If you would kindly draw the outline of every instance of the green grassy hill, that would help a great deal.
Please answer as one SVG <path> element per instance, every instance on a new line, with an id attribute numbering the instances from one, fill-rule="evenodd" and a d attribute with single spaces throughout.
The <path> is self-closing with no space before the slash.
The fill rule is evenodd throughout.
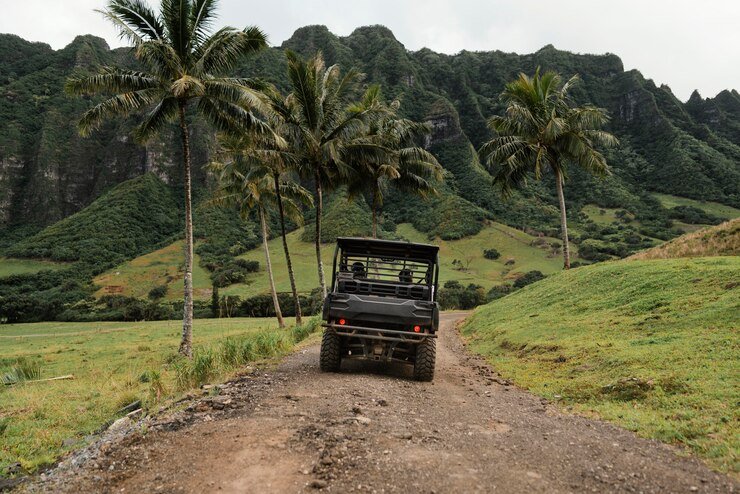
<path id="1" fill-rule="evenodd" d="M 123 183 L 110 190 L 84 209 L 46 228 L 40 232 L 17 243 L 5 252 L 10 257 L 45 259 L 56 261 L 79 261 L 89 266 L 103 266 L 128 259 L 147 251 L 180 230 L 180 218 L 178 203 L 172 190 L 154 174 L 149 173 Z"/>
<path id="2" fill-rule="evenodd" d="M 592 413 L 635 431 L 640 435 L 687 446 L 719 470 L 739 472 L 740 433 L 736 405 L 740 399 L 737 383 L 740 352 L 738 346 L 740 286 L 737 282 L 740 269 L 740 257 L 717 257 L 713 258 L 608 262 L 562 272 L 478 309 L 462 329 L 472 350 L 485 356 L 500 373 L 517 384 L 579 412 Z"/>
<path id="3" fill-rule="evenodd" d="M 720 224 L 717 226 L 709 227 L 684 235 L 653 248 L 636 254 L 629 258 L 633 259 L 664 259 L 694 257 L 723 256 L 740 256 L 740 218 Z"/>
<path id="4" fill-rule="evenodd" d="M 483 286 L 486 290 L 495 285 L 514 280 L 529 271 L 538 270 L 547 275 L 559 271 L 563 265 L 559 248 L 561 241 L 547 237 L 535 237 L 505 225 L 491 222 L 475 235 L 458 240 L 436 240 L 431 242 L 440 246 L 441 271 L 440 281 L 456 280 L 466 285 L 472 283 Z M 95 294 L 101 296 L 112 292 L 144 298 L 150 289 L 162 284 L 168 285 L 167 299 L 181 298 L 181 278 L 179 271 L 182 261 L 181 241 L 169 246 L 126 262 L 107 271 L 95 278 L 94 283 L 101 288 Z M 314 245 L 303 240 L 304 230 L 300 229 L 288 234 L 288 241 L 293 261 L 299 291 L 307 293 L 318 285 Z M 244 298 L 269 292 L 269 284 L 264 268 L 264 251 L 260 245 L 242 254 L 239 258 L 260 262 L 260 271 L 247 275 L 245 282 L 234 284 L 220 289 L 220 295 L 236 295 Z M 277 291 L 289 292 L 290 287 L 281 238 L 269 240 Z M 194 274 L 196 298 L 205 300 L 210 297 L 210 287 L 207 272 L 198 266 Z M 395 236 L 414 242 L 430 242 L 426 235 L 409 224 L 401 224 L 397 229 Z M 334 252 L 334 243 L 327 243 L 322 245 L 322 256 L 329 276 Z M 502 256 L 496 260 L 485 259 L 482 251 L 492 248 L 498 250 Z"/>
<path id="5" fill-rule="evenodd" d="M 184 241 L 177 241 L 165 247 L 135 258 L 119 265 L 99 275 L 93 279 L 93 283 L 100 288 L 96 291 L 95 296 L 110 295 L 114 294 L 140 298 L 146 298 L 150 290 L 163 285 L 167 286 L 167 292 L 165 298 L 169 300 L 183 300 L 183 290 Z M 194 297 L 200 299 L 208 299 L 211 295 L 211 283 L 208 272 L 200 265 L 200 257 L 194 253 L 193 279 Z"/>
<path id="6" fill-rule="evenodd" d="M 709 214 L 725 219 L 732 219 L 740 217 L 740 210 L 728 205 L 710 201 L 702 201 L 666 194 L 654 193 L 653 196 L 659 200 L 662 206 L 669 209 L 678 206 L 692 206 L 702 210 Z"/>
<path id="7" fill-rule="evenodd" d="M 561 244 L 558 240 L 545 237 L 535 237 L 498 223 L 490 223 L 475 235 L 458 240 L 436 240 L 431 242 L 440 246 L 441 271 L 440 281 L 457 280 L 464 284 L 475 283 L 488 289 L 505 281 L 513 280 L 530 270 L 538 270 L 548 275 L 561 269 L 562 261 L 559 252 L 553 250 L 550 243 Z M 313 244 L 300 241 L 301 231 L 296 231 L 288 236 L 299 291 L 307 292 L 319 285 Z M 246 284 L 237 284 L 223 289 L 220 293 L 245 297 L 268 292 L 268 281 L 264 271 L 264 251 L 260 248 L 256 248 L 241 256 L 246 259 L 259 261 L 262 267 L 259 272 L 248 275 Z M 280 238 L 269 241 L 275 272 L 275 280 L 279 291 L 289 291 L 290 287 Z M 409 224 L 398 225 L 396 236 L 414 242 L 430 242 L 425 235 Z M 323 244 L 322 254 L 329 276 L 334 252 L 334 244 Z M 489 260 L 483 257 L 483 249 L 496 248 L 502 255 L 498 260 Z M 463 266 L 453 265 L 453 260 L 459 260 Z"/>

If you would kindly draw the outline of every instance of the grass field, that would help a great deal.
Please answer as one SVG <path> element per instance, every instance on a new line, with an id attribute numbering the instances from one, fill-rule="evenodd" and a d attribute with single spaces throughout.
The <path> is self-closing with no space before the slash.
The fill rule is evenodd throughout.
<path id="1" fill-rule="evenodd" d="M 47 261 L 9 258 L 0 257 L 0 278 L 12 275 L 33 273 L 44 270 L 55 269 L 60 269 L 66 267 L 66 264 Z"/>
<path id="2" fill-rule="evenodd" d="M 475 283 L 488 289 L 507 280 L 513 279 L 530 270 L 539 270 L 546 274 L 551 274 L 561 269 L 562 265 L 560 254 L 553 253 L 546 242 L 561 242 L 557 239 L 543 238 L 539 239 L 500 223 L 492 223 L 476 235 L 455 241 L 434 241 L 440 248 L 441 270 L 441 282 L 457 280 L 464 284 Z M 300 240 L 301 230 L 287 235 L 299 291 L 307 292 L 318 285 L 314 245 Z M 264 271 L 264 251 L 260 248 L 244 253 L 243 258 L 259 261 L 262 269 L 258 272 L 249 276 L 246 284 L 237 284 L 220 290 L 221 294 L 237 295 L 245 297 L 267 292 L 270 285 Z M 269 242 L 278 291 L 290 291 L 290 286 L 281 241 L 278 237 Z M 401 224 L 397 230 L 397 234 L 408 241 L 429 243 L 426 235 L 416 230 L 409 224 Z M 326 244 L 321 248 L 327 276 L 331 276 L 331 267 L 334 251 L 334 244 Z M 483 249 L 496 248 L 502 255 L 497 261 L 489 260 L 483 257 Z M 451 263 L 456 259 L 462 262 L 464 270 L 460 270 Z M 539 242 L 543 246 L 535 246 L 532 242 Z M 510 260 L 514 261 L 512 265 L 504 264 Z"/>
<path id="3" fill-rule="evenodd" d="M 740 427 L 737 404 L 740 400 L 739 377 L 740 287 L 737 282 L 740 271 L 740 257 L 714 257 L 691 259 L 607 262 L 560 273 L 478 309 L 462 329 L 473 350 L 485 356 L 500 373 L 534 392 L 584 413 L 594 413 L 640 434 L 667 442 L 686 445 L 719 470 L 739 472 Z"/>
<path id="4" fill-rule="evenodd" d="M 0 326 L 0 377 L 21 359 L 40 364 L 42 378 L 74 374 L 73 380 L 24 383 L 7 386 L 0 384 L 0 476 L 9 464 L 20 462 L 28 471 L 53 460 L 63 451 L 62 442 L 69 439 L 78 444 L 82 443 L 85 435 L 92 433 L 117 416 L 116 411 L 137 400 L 142 400 L 147 407 L 157 402 L 156 393 L 161 393 L 160 402 L 201 381 L 218 378 L 245 359 L 234 360 L 233 351 L 227 363 L 223 358 L 226 342 L 249 342 L 250 359 L 266 357 L 288 351 L 294 342 L 291 330 L 279 330 L 273 319 L 239 319 L 196 320 L 194 326 L 194 343 L 199 348 L 191 365 L 176 357 L 181 329 L 181 321 L 126 323 L 105 322 L 93 323 L 38 323 Z"/>
<path id="5" fill-rule="evenodd" d="M 170 245 L 122 264 L 97 276 L 93 281 L 100 288 L 95 295 L 100 296 L 108 294 L 116 294 L 141 298 L 146 298 L 151 289 L 161 285 L 168 285 L 168 290 L 165 298 L 169 300 L 181 300 L 183 296 L 183 289 L 184 241 L 177 241 Z M 199 299 L 208 299 L 211 294 L 211 283 L 208 272 L 199 265 L 200 257 L 195 254 L 193 272 L 194 298 Z"/>
<path id="6" fill-rule="evenodd" d="M 666 194 L 654 193 L 652 195 L 658 199 L 665 208 L 672 208 L 678 206 L 692 206 L 704 210 L 705 212 L 721 218 L 732 219 L 740 217 L 740 210 L 731 206 L 709 201 L 700 201 Z"/>

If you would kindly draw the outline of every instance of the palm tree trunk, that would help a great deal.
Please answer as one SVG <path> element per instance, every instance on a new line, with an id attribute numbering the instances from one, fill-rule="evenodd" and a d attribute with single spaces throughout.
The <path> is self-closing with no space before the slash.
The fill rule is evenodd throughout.
<path id="1" fill-rule="evenodd" d="M 566 208 L 563 190 L 563 180 L 562 175 L 559 171 L 555 171 L 555 176 L 559 202 L 561 217 L 561 226 L 563 245 L 564 265 L 564 269 L 570 269 L 570 257 L 569 242 L 567 226 L 567 221 Z"/>
<path id="2" fill-rule="evenodd" d="M 193 296 L 192 270 L 193 266 L 193 235 L 192 212 L 191 181 L 191 161 L 189 141 L 189 134 L 185 112 L 185 100 L 180 100 L 179 105 L 179 120 L 182 138 L 184 169 L 185 211 L 185 240 L 184 297 L 183 324 L 181 343 L 179 349 L 179 353 L 188 357 L 192 357 Z"/>
<path id="3" fill-rule="evenodd" d="M 283 203 L 280 188 L 280 177 L 278 173 L 274 173 L 274 178 L 281 230 L 282 241 L 283 245 L 292 292 L 295 306 L 295 317 L 296 325 L 302 325 L 302 314 L 300 302 L 297 290 L 293 268 L 287 241 Z"/>
<path id="4" fill-rule="evenodd" d="M 373 185 L 372 210 L 372 234 L 374 239 L 377 238 L 377 182 L 375 181 Z"/>
<path id="5" fill-rule="evenodd" d="M 323 297 L 322 301 L 326 298 L 327 294 L 323 263 L 321 256 L 321 219 L 323 207 L 322 200 L 322 190 L 320 180 L 320 176 L 318 168 L 315 173 L 316 196 L 316 209 L 315 232 L 315 247 L 317 259 L 319 281 Z"/>
<path id="6" fill-rule="evenodd" d="M 268 244 L 267 231 L 267 227 L 264 209 L 259 207 L 259 212 L 261 224 L 263 240 L 263 244 L 266 260 L 266 266 L 270 283 L 270 287 L 275 311 L 278 322 L 280 328 L 284 328 L 285 326 L 280 307 L 278 297 L 275 286 Z"/>

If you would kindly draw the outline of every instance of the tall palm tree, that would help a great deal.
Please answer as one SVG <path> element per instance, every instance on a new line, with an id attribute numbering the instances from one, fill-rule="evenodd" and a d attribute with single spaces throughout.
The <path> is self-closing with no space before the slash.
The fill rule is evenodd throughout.
<path id="1" fill-rule="evenodd" d="M 494 183 L 501 187 L 502 193 L 506 196 L 510 195 L 513 188 L 525 185 L 528 177 L 532 174 L 538 181 L 548 167 L 554 175 L 560 207 L 564 262 L 564 269 L 570 269 L 570 257 L 566 209 L 562 183 L 567 177 L 567 165 L 574 164 L 595 175 L 602 176 L 610 173 L 605 157 L 597 150 L 597 146 L 607 147 L 617 145 L 618 141 L 613 135 L 600 129 L 609 119 L 606 110 L 589 105 L 575 106 L 569 97 L 568 91 L 580 80 L 576 74 L 564 83 L 557 73 L 548 71 L 540 75 L 539 67 L 531 78 L 523 73 L 515 80 L 505 85 L 501 98 L 507 105 L 505 115 L 490 117 L 489 126 L 496 136 L 482 146 L 480 152 L 488 166 L 494 170 Z"/>
<path id="2" fill-rule="evenodd" d="M 83 135 L 89 134 L 106 119 L 142 111 L 147 112 L 136 132 L 136 137 L 144 142 L 174 119 L 179 123 L 182 144 L 185 206 L 185 257 L 183 330 L 179 353 L 188 356 L 192 354 L 193 289 L 192 284 L 193 246 L 191 191 L 191 159 L 189 139 L 188 116 L 191 109 L 204 116 L 220 130 L 235 127 L 260 128 L 260 122 L 249 109 L 260 106 L 259 83 L 253 80 L 225 76 L 243 56 L 257 51 L 266 46 L 266 35 L 254 26 L 242 30 L 224 27 L 213 33 L 211 29 L 218 0 L 162 0 L 160 12 L 156 13 L 141 0 L 111 0 L 102 12 L 119 30 L 121 37 L 133 43 L 135 56 L 143 68 L 139 71 L 113 67 L 103 67 L 98 74 L 72 77 L 68 80 L 67 91 L 78 94 L 106 93 L 112 96 L 87 111 L 80 120 L 79 127 Z"/>
<path id="3" fill-rule="evenodd" d="M 433 155 L 415 143 L 430 132 L 428 125 L 401 118 L 397 114 L 401 103 L 396 100 L 387 105 L 381 101 L 379 86 L 372 86 L 365 94 L 359 107 L 381 106 L 384 110 L 381 115 L 368 123 L 366 139 L 369 145 L 375 144 L 378 148 L 377 153 L 365 153 L 365 159 L 356 163 L 349 185 L 350 197 L 368 190 L 371 196 L 372 224 L 373 238 L 377 238 L 378 211 L 383 205 L 384 194 L 391 185 L 404 192 L 424 197 L 437 192 L 434 182 L 442 181 L 444 170 Z"/>
<path id="4" fill-rule="evenodd" d="M 321 252 L 321 225 L 323 205 L 323 193 L 347 180 L 352 163 L 369 151 L 369 146 L 361 140 L 367 120 L 380 110 L 374 106 L 359 108 L 349 104 L 361 75 L 356 70 L 350 70 L 342 76 L 338 64 L 326 68 L 322 55 L 318 53 L 306 62 L 292 52 L 286 51 L 291 92 L 287 100 L 271 100 L 271 108 L 285 123 L 285 130 L 294 148 L 300 171 L 305 177 L 313 180 L 315 187 L 315 246 L 319 281 L 324 298 L 327 292 Z"/>
<path id="5" fill-rule="evenodd" d="M 238 137 L 230 136 L 222 136 L 219 157 L 226 159 L 212 162 L 208 168 L 218 176 L 218 187 L 214 195 L 214 203 L 238 205 L 243 218 L 246 218 L 251 210 L 257 210 L 261 226 L 266 265 L 275 312 L 280 328 L 285 327 L 275 285 L 271 259 L 268 245 L 269 235 L 266 218 L 267 212 L 279 208 L 282 214 L 296 221 L 302 217 L 298 202 L 310 201 L 310 193 L 293 182 L 282 179 L 266 161 L 274 154 L 274 150 L 261 148 L 260 139 L 247 135 Z"/>

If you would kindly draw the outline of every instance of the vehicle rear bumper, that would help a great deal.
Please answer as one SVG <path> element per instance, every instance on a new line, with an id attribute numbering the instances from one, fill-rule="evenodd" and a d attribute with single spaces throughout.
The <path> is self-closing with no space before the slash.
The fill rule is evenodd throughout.
<path id="1" fill-rule="evenodd" d="M 432 333 L 436 331 L 438 324 L 438 307 L 435 302 L 366 295 L 360 295 L 340 293 L 330 293 L 324 302 L 323 320 L 329 322 L 343 318 L 351 325 L 376 329 L 386 324 L 392 327 L 401 326 L 410 330 L 414 326 L 418 325 Z"/>

